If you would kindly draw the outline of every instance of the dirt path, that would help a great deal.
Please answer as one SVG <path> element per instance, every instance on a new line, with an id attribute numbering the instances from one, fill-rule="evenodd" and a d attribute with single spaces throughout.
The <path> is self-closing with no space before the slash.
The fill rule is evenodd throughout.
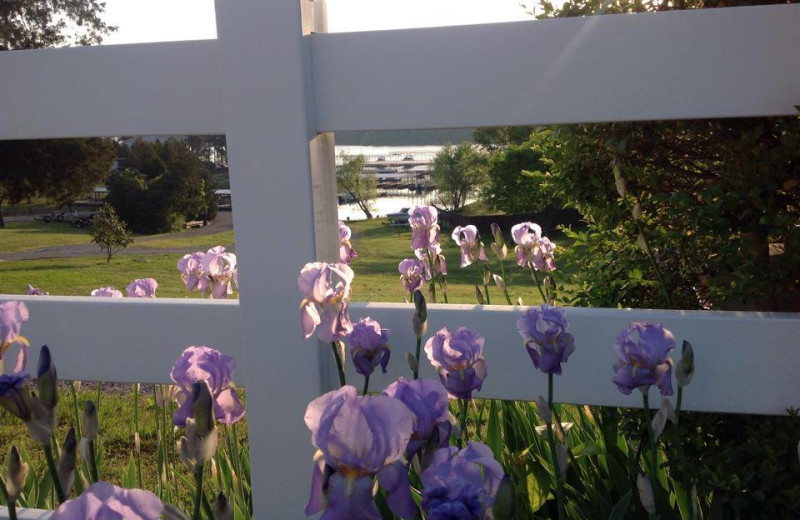
<path id="1" fill-rule="evenodd" d="M 206 226 L 189 230 L 178 235 L 170 234 L 153 235 L 136 239 L 133 246 L 116 253 L 120 255 L 168 254 L 187 253 L 186 248 L 160 248 L 148 247 L 139 245 L 166 239 L 198 237 L 210 235 L 233 229 L 232 212 L 219 212 L 216 219 Z M 97 257 L 104 259 L 104 255 L 96 244 L 76 244 L 36 249 L 27 251 L 8 253 L 0 253 L 0 261 L 29 260 L 59 258 Z M 236 250 L 232 243 L 228 249 Z M 208 244 L 209 248 L 217 244 Z"/>

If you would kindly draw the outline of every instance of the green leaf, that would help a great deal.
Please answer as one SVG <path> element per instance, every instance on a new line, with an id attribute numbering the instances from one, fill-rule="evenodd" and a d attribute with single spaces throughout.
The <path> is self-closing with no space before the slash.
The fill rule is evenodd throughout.
<path id="1" fill-rule="evenodd" d="M 496 460 L 501 460 L 501 457 L 503 449 L 503 442 L 500 424 L 499 411 L 495 400 L 490 401 L 489 415 L 487 429 L 487 444 L 492 451 Z"/>
<path id="2" fill-rule="evenodd" d="M 535 512 L 539 510 L 546 503 L 549 492 L 549 474 L 539 464 L 533 463 L 528 466 L 528 472 L 526 476 L 526 484 L 530 508 L 530 511 Z"/>
<path id="3" fill-rule="evenodd" d="M 123 475 L 123 487 L 130 489 L 137 487 L 136 468 L 135 460 L 132 453 L 131 453 L 129 457 L 129 463 L 125 472 Z"/>
<path id="4" fill-rule="evenodd" d="M 625 520 L 627 511 L 630 505 L 632 494 L 632 490 L 629 490 L 615 505 L 612 510 L 609 516 L 609 520 Z"/>

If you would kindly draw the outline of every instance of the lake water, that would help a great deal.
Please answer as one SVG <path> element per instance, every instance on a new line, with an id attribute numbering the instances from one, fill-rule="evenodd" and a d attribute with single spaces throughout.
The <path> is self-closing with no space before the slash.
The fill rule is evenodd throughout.
<path id="1" fill-rule="evenodd" d="M 436 191 L 425 193 L 414 193 L 410 192 L 406 194 L 395 190 L 392 195 L 382 196 L 373 201 L 373 216 L 382 216 L 400 211 L 402 209 L 417 205 L 427 205 L 434 204 L 441 206 Z M 336 146 L 336 154 L 357 155 L 361 154 L 367 157 L 383 156 L 390 160 L 398 160 L 391 157 L 419 156 L 438 153 L 442 146 L 418 146 L 396 147 L 374 146 Z M 351 220 L 362 220 L 366 217 L 357 204 L 339 204 L 339 219 L 344 221 Z"/>

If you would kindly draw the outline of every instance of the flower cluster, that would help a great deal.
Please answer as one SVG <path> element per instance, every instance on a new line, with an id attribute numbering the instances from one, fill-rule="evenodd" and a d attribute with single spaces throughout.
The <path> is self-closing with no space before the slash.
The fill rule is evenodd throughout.
<path id="1" fill-rule="evenodd" d="M 368 317 L 355 324 L 347 337 L 351 345 L 351 356 L 357 372 L 364 376 L 370 376 L 379 363 L 385 374 L 391 352 L 388 344 L 389 330 L 382 328 L 378 322 Z"/>
<path id="2" fill-rule="evenodd" d="M 479 234 L 475 225 L 468 225 L 466 226 L 459 226 L 454 229 L 451 236 L 455 243 L 460 247 L 461 251 L 460 267 L 464 268 L 479 260 L 484 261 L 488 261 L 483 243 L 479 239 Z"/>
<path id="3" fill-rule="evenodd" d="M 215 299 L 224 299 L 233 293 L 233 286 L 238 284 L 237 256 L 229 252 L 222 246 L 217 246 L 204 253 L 200 251 L 184 255 L 177 263 L 177 267 L 181 274 L 182 280 L 187 290 L 191 291 L 196 290 Z"/>
<path id="4" fill-rule="evenodd" d="M 425 352 L 429 360 L 439 374 L 440 379 L 451 395 L 460 399 L 471 400 L 473 390 L 480 390 L 488 373 L 483 351 L 485 340 L 480 334 L 465 327 L 460 328 L 452 332 L 445 327 L 438 331 L 425 345 Z"/>
<path id="5" fill-rule="evenodd" d="M 423 289 L 425 282 L 431 279 L 431 272 L 428 263 L 416 258 L 411 259 L 405 259 L 400 262 L 398 266 L 398 270 L 400 274 L 401 284 L 403 288 L 411 293 Z"/>
<path id="6" fill-rule="evenodd" d="M 438 223 L 438 210 L 432 206 L 415 206 L 409 210 L 409 223 L 412 229 L 411 249 L 414 250 L 416 258 L 428 264 L 432 275 L 447 275 L 447 267 L 446 260 L 442 252 L 439 236 L 440 230 Z"/>
<path id="7" fill-rule="evenodd" d="M 620 358 L 612 365 L 615 372 L 613 381 L 621 392 L 627 395 L 631 393 L 633 389 L 640 388 L 645 394 L 651 385 L 657 385 L 662 395 L 668 396 L 673 394 L 672 383 L 672 370 L 673 362 L 668 353 L 675 348 L 675 340 L 672 333 L 659 324 L 636 322 L 622 330 L 614 347 Z"/>
<path id="8" fill-rule="evenodd" d="M 556 268 L 554 258 L 554 252 L 557 246 L 547 238 L 543 236 L 541 227 L 537 224 L 530 222 L 523 222 L 512 227 L 512 237 L 516 245 L 517 263 L 520 266 L 527 266 L 538 271 L 554 271 Z"/>

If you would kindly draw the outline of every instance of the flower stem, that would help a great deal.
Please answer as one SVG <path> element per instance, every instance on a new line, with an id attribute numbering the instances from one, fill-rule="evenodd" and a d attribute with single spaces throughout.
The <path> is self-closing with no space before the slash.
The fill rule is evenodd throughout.
<path id="1" fill-rule="evenodd" d="M 364 385 L 362 395 L 367 395 L 369 386 L 370 376 L 368 375 L 366 375 L 364 379 Z"/>
<path id="2" fill-rule="evenodd" d="M 643 393 L 643 402 L 645 417 L 647 424 L 648 435 L 650 446 L 650 464 L 651 484 L 655 487 L 657 471 L 657 463 L 656 442 L 654 438 L 654 434 L 652 425 L 651 414 L 649 404 L 649 386 L 648 391 Z"/>
<path id="3" fill-rule="evenodd" d="M 77 393 L 74 380 L 69 382 L 71 394 L 73 398 L 73 406 L 74 420 L 76 432 L 76 436 L 79 440 L 82 436 L 80 418 L 80 414 L 79 410 Z"/>
<path id="4" fill-rule="evenodd" d="M 565 506 L 563 500 L 563 488 L 560 465 L 556 448 L 555 436 L 552 424 L 552 418 L 547 423 L 547 428 L 551 454 L 555 470 L 557 487 L 556 494 L 558 514 L 559 520 L 565 520 Z M 548 372 L 548 405 L 552 415 L 554 410 L 553 401 L 553 374 Z M 557 415 L 555 420 L 558 420 Z"/>
<path id="5" fill-rule="evenodd" d="M 55 462 L 52 450 L 52 446 L 48 443 L 43 446 L 48 468 L 49 470 L 59 504 L 63 503 L 66 499 L 57 471 Z"/>
<path id="6" fill-rule="evenodd" d="M 239 443 L 236 423 L 230 424 L 233 440 L 232 445 L 233 447 L 231 451 L 234 458 L 234 470 L 236 471 L 239 488 L 241 495 L 242 503 L 243 507 L 247 507 L 247 501 L 246 499 L 241 466 L 241 460 L 239 450 Z"/>
<path id="7" fill-rule="evenodd" d="M 507 284 L 506 275 L 504 267 L 504 262 L 501 258 L 500 263 L 502 279 L 504 283 L 503 291 L 508 305 L 513 305 L 507 289 Z"/>
<path id="8" fill-rule="evenodd" d="M 192 520 L 200 520 L 201 514 L 203 491 L 204 465 L 201 465 L 195 469 L 195 483 L 196 487 L 195 491 L 193 507 L 193 513 Z"/>
<path id="9" fill-rule="evenodd" d="M 643 241 L 646 249 L 646 254 L 648 257 L 657 277 L 658 283 L 665 301 L 667 310 L 672 308 L 671 299 L 661 272 L 661 270 L 652 252 L 649 242 L 644 233 L 643 227 L 637 219 L 636 224 L 637 230 Z"/>
<path id="10" fill-rule="evenodd" d="M 419 363 L 421 352 L 421 337 L 416 338 L 416 352 L 415 356 L 416 362 L 416 369 L 413 373 L 413 379 L 416 380 L 419 378 Z"/>
<path id="11" fill-rule="evenodd" d="M 134 440 L 139 431 L 139 399 L 140 387 L 139 383 L 134 383 L 134 432 L 135 430 Z M 136 461 L 138 487 L 143 489 L 143 479 L 141 463 L 141 455 L 139 443 L 134 442 L 135 457 Z"/>
<path id="12" fill-rule="evenodd" d="M 463 448 L 465 441 L 467 437 L 467 426 L 468 404 L 467 400 L 463 399 L 459 399 L 461 407 L 460 412 L 460 419 L 461 435 L 458 444 L 459 448 Z"/>
<path id="13" fill-rule="evenodd" d="M 99 476 L 97 466 L 96 451 L 95 440 L 88 441 L 89 449 L 89 470 L 91 482 L 95 483 L 99 481 Z"/>
<path id="14" fill-rule="evenodd" d="M 346 381 L 342 359 L 340 358 L 339 351 L 336 340 L 331 343 L 334 357 L 336 361 L 337 368 L 340 382 L 340 386 L 346 386 Z"/>
<path id="15" fill-rule="evenodd" d="M 531 269 L 532 277 L 536 284 L 538 290 L 542 298 L 542 303 L 547 304 L 548 302 L 547 298 L 543 290 L 535 268 L 531 267 Z"/>

